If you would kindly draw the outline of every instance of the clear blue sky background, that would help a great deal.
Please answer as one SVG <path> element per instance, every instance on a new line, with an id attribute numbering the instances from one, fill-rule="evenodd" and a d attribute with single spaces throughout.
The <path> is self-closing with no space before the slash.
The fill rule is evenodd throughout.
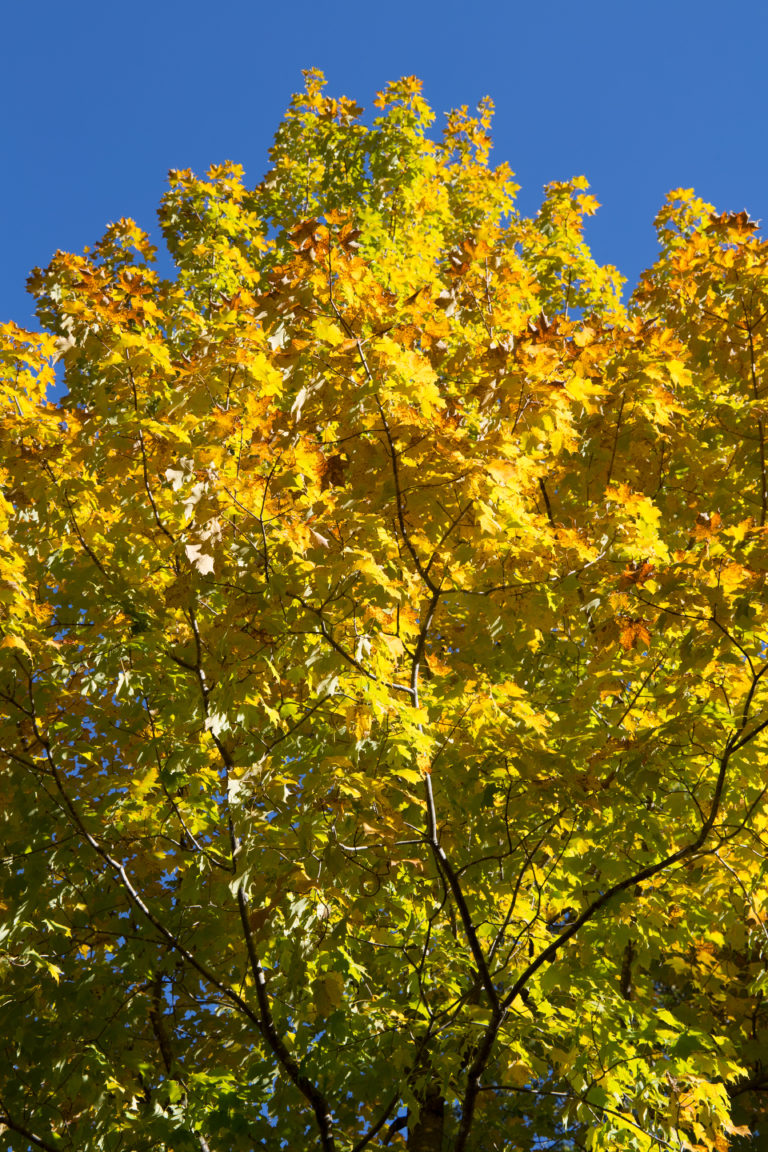
<path id="1" fill-rule="evenodd" d="M 652 221 L 668 189 L 688 185 L 723 210 L 747 208 L 754 217 L 768 216 L 768 2 L 752 0 L 730 5 L 706 0 L 480 0 L 474 5 L 456 0 L 318 0 L 122 0 L 9 0 L 3 15 L 2 101 L 4 120 L 0 190 L 0 321 L 33 322 L 24 280 L 31 266 L 46 263 L 56 248 L 77 251 L 99 237 L 108 222 L 125 214 L 156 234 L 155 211 L 170 166 L 199 170 L 227 158 L 244 164 L 249 182 L 257 183 L 267 167 L 267 149 L 292 91 L 302 88 L 301 69 L 315 65 L 327 72 L 330 94 L 344 94 L 369 107 L 376 90 L 398 76 L 416 74 L 424 80 L 425 94 L 438 112 L 491 95 L 497 106 L 494 159 L 509 161 L 521 186 L 520 205 L 527 214 L 535 211 L 544 182 L 585 173 L 602 205 L 588 235 L 599 259 L 617 264 L 632 284 L 656 252 Z"/>

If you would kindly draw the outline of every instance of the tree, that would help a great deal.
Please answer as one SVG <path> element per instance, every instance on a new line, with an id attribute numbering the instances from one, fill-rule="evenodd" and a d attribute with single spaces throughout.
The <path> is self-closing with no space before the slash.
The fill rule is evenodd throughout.
<path id="1" fill-rule="evenodd" d="M 598 207 L 581 179 L 550 185 L 535 220 L 516 214 L 511 171 L 489 165 L 491 102 L 451 113 L 439 143 L 426 135 L 433 117 L 413 78 L 388 85 L 368 126 L 354 102 L 325 96 L 321 74 L 310 71 L 277 134 L 269 175 L 251 191 L 236 164 L 172 174 L 159 219 L 176 269 L 161 278 L 146 234 L 123 219 L 83 256 L 60 253 L 31 279 L 43 331 L 3 327 L 0 667 L 3 845 L 0 1117 L 8 1150 L 439 1150 L 724 1148 L 764 1126 L 765 958 L 768 492 L 766 473 L 766 246 L 745 214 L 719 215 L 687 191 L 674 192 L 659 217 L 660 255 L 625 308 L 617 271 L 596 264 L 583 239 L 583 220 Z M 58 358 L 67 395 L 48 401 Z"/>

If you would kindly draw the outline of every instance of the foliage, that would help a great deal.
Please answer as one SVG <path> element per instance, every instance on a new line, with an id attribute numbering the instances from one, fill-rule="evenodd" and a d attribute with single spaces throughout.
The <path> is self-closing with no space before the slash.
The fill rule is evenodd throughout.
<path id="1" fill-rule="evenodd" d="M 0 1106 L 6 1148 L 94 1150 L 411 1149 L 723 1149 L 762 1121 L 765 955 L 768 496 L 765 387 L 766 247 L 744 214 L 720 216 L 685 190 L 673 193 L 659 218 L 661 253 L 625 309 L 618 273 L 595 263 L 583 239 L 583 220 L 597 208 L 582 179 L 551 185 L 535 220 L 516 214 L 512 173 L 489 164 L 491 102 L 451 113 L 439 143 L 426 135 L 433 116 L 412 78 L 388 86 L 368 126 L 354 102 L 328 98 L 313 71 L 277 133 L 269 175 L 252 191 L 235 164 L 213 167 L 205 179 L 174 171 L 159 215 L 176 274 L 161 278 L 146 234 L 123 219 L 83 256 L 61 253 L 32 277 L 43 333 L 2 328 L 0 566 L 3 901 Z M 61 358 L 66 396 L 45 400 Z"/>

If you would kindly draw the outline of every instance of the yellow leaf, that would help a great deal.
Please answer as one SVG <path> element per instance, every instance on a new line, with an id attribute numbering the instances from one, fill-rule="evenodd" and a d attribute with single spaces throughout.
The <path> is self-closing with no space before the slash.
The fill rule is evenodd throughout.
<path id="1" fill-rule="evenodd" d="M 340 1007 L 343 1001 L 344 989 L 344 977 L 340 972 L 332 971 L 324 974 L 313 981 L 312 988 L 313 996 L 318 1015 L 325 1017 L 330 1015 Z"/>
<path id="2" fill-rule="evenodd" d="M 157 780 L 158 772 L 157 767 L 153 766 L 145 775 L 138 780 L 133 782 L 131 788 L 131 794 L 134 799 L 141 802 L 153 788 Z"/>
<path id="3" fill-rule="evenodd" d="M 337 347 L 345 342 L 347 338 L 345 334 L 339 328 L 336 324 L 325 317 L 318 317 L 315 321 L 313 326 L 316 337 L 325 343 L 329 344 L 333 347 Z"/>
<path id="4" fill-rule="evenodd" d="M 405 768 L 399 768 L 396 773 L 407 782 L 410 783 L 420 783 L 423 779 L 423 774 L 415 769 Z"/>
<path id="5" fill-rule="evenodd" d="M 63 974 L 63 969 L 46 960 L 45 965 L 48 971 L 58 985 Z"/>
<path id="6" fill-rule="evenodd" d="M 6 634 L 0 642 L 0 648 L 10 649 L 20 651 L 26 655 L 31 656 L 28 646 L 22 638 L 12 634 Z"/>

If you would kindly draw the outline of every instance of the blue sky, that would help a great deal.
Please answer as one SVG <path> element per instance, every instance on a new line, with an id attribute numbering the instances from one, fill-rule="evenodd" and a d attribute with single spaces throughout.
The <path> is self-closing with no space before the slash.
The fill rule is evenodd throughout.
<path id="1" fill-rule="evenodd" d="M 301 69 L 314 66 L 325 70 L 331 94 L 346 94 L 368 107 L 377 89 L 398 76 L 416 74 L 424 80 L 425 94 L 439 113 L 489 94 L 497 104 L 494 159 L 509 161 L 522 188 L 518 202 L 526 213 L 535 211 L 544 182 L 584 173 L 603 206 L 588 231 L 598 258 L 617 264 L 632 284 L 654 255 L 653 217 L 671 187 L 692 186 L 721 210 L 748 209 L 754 218 L 768 217 L 768 63 L 768 3 L 746 0 L 736 6 L 704 0 L 576 0 L 459 2 L 455 0 L 358 0 L 271 0 L 134 0 L 130 3 L 107 0 L 10 0 L 3 17 L 3 175 L 0 184 L 0 321 L 33 322 L 24 282 L 31 266 L 47 263 L 55 248 L 77 251 L 100 236 L 108 222 L 125 214 L 155 233 L 155 213 L 169 167 L 205 168 L 228 158 L 243 164 L 250 182 L 257 183 L 267 167 L 267 150 L 291 93 L 302 86 Z"/>

